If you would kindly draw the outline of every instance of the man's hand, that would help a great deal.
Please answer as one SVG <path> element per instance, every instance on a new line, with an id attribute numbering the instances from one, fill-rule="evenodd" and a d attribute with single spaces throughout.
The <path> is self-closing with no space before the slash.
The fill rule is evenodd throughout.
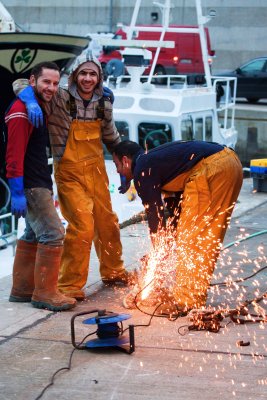
<path id="1" fill-rule="evenodd" d="M 16 216 L 17 218 L 26 216 L 27 208 L 27 204 L 26 199 L 24 193 L 23 177 L 19 177 L 15 178 L 10 178 L 8 179 L 8 183 L 10 188 L 11 196 L 11 210 L 12 214 Z"/>
<path id="2" fill-rule="evenodd" d="M 19 93 L 17 97 L 25 104 L 27 110 L 28 116 L 28 118 L 32 125 L 37 128 L 43 125 L 43 114 L 42 110 L 37 101 L 32 86 L 28 86 Z"/>
<path id="3" fill-rule="evenodd" d="M 110 99 L 111 104 L 115 103 L 114 102 L 114 95 L 111 89 L 107 87 L 103 86 L 103 96 L 104 98 L 107 97 Z"/>
<path id="4" fill-rule="evenodd" d="M 119 189 L 119 193 L 124 194 L 127 192 L 130 187 L 131 183 L 131 181 L 127 181 L 126 177 L 125 176 L 120 174 L 121 184 L 121 186 L 119 186 L 118 191 Z"/>

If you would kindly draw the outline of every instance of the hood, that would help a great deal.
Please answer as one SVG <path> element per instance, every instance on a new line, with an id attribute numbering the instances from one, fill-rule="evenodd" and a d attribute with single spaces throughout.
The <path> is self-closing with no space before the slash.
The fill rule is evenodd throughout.
<path id="1" fill-rule="evenodd" d="M 97 58 L 93 56 L 91 50 L 87 50 L 83 52 L 82 51 L 81 55 L 76 58 L 71 67 L 71 68 L 68 80 L 68 88 L 71 94 L 75 97 L 77 92 L 76 88 L 77 88 L 75 81 L 74 82 L 75 73 L 80 66 L 84 63 L 89 61 L 92 62 L 98 66 L 99 70 L 99 83 L 96 87 L 94 91 L 94 94 L 98 97 L 102 97 L 103 95 L 103 74 L 102 70 L 101 65 Z"/>

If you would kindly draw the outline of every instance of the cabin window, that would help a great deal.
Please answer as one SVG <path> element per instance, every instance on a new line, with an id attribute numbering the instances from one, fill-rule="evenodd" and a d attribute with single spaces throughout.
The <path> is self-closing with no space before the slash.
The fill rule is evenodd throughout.
<path id="1" fill-rule="evenodd" d="M 123 121 L 115 121 L 115 124 L 118 131 L 120 135 L 122 141 L 125 140 L 129 140 L 129 126 L 127 122 Z M 104 144 L 103 145 L 104 157 L 106 160 L 110 160 L 112 159 L 112 155 L 109 152 Z"/>
<path id="2" fill-rule="evenodd" d="M 138 136 L 139 144 L 145 149 L 149 150 L 165 143 L 173 141 L 172 130 L 170 124 L 158 123 L 140 123 L 138 126 Z"/>
<path id="3" fill-rule="evenodd" d="M 127 122 L 125 121 L 115 121 L 115 123 L 117 130 L 118 130 L 122 141 L 125 140 L 129 140 L 129 126 Z"/>
<path id="4" fill-rule="evenodd" d="M 194 139 L 197 140 L 203 140 L 203 119 L 201 118 L 197 118 L 195 121 L 195 132 Z"/>
<path id="5" fill-rule="evenodd" d="M 193 140 L 193 119 L 190 117 L 188 117 L 188 118 L 181 121 L 181 136 L 182 140 Z"/>
<path id="6" fill-rule="evenodd" d="M 207 117 L 205 120 L 205 140 L 208 141 L 212 141 L 212 117 Z"/>
<path id="7" fill-rule="evenodd" d="M 182 140 L 199 140 L 212 141 L 212 118 L 211 116 L 204 118 L 206 119 L 200 118 L 196 118 L 194 121 L 191 116 L 187 116 L 189 117 L 181 121 L 181 136 Z"/>
<path id="8" fill-rule="evenodd" d="M 195 131 L 194 138 L 195 140 L 199 140 L 212 141 L 212 117 L 206 117 L 205 120 L 205 126 L 202 118 L 197 118 L 195 121 Z M 203 131 L 204 128 L 204 133 Z"/>

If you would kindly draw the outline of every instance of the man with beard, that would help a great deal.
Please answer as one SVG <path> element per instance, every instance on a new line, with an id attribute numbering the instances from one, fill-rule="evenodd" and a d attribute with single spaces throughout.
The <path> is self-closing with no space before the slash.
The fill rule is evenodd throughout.
<path id="1" fill-rule="evenodd" d="M 76 302 L 73 298 L 67 297 L 60 293 L 57 287 L 58 275 L 63 247 L 64 229 L 54 205 L 52 189 L 52 182 L 46 150 L 48 143 L 48 133 L 46 124 L 36 129 L 29 121 L 26 108 L 21 100 L 16 99 L 10 107 L 5 117 L 8 134 L 8 139 L 6 155 L 6 164 L 7 176 L 11 194 L 11 212 L 17 217 L 25 217 L 26 227 L 23 236 L 18 240 L 13 269 L 13 284 L 9 301 L 14 302 L 31 302 L 34 307 L 48 309 L 52 311 L 60 311 L 67 310 L 75 306 Z M 56 64 L 44 61 L 33 68 L 30 78 L 30 85 L 41 107 L 50 102 L 57 91 L 60 77 L 59 70 Z"/>

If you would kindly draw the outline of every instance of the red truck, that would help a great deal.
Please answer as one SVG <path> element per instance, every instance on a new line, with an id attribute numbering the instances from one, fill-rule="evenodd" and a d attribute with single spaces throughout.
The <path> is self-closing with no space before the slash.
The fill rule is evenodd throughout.
<path id="1" fill-rule="evenodd" d="M 175 41 L 175 48 L 161 48 L 155 69 L 154 74 L 160 75 L 171 74 L 177 75 L 176 74 L 188 75 L 203 74 L 204 70 L 199 33 L 166 32 L 164 38 L 167 41 Z M 104 70 L 107 63 L 113 59 L 122 59 L 120 51 L 124 49 L 123 47 L 104 46 L 102 52 L 98 58 Z M 159 41 L 161 32 L 139 31 L 134 31 L 132 39 L 143 40 L 150 40 Z M 208 28 L 205 28 L 209 64 L 211 65 L 213 58 L 215 55 L 215 51 L 211 49 L 210 38 Z M 112 39 L 126 39 L 127 37 L 125 32 L 119 28 Z M 187 26 L 171 25 L 168 27 L 183 28 L 197 28 L 197 26 Z M 152 62 L 157 48 L 148 48 L 152 53 Z M 149 73 L 150 68 L 146 68 L 145 74 Z"/>

